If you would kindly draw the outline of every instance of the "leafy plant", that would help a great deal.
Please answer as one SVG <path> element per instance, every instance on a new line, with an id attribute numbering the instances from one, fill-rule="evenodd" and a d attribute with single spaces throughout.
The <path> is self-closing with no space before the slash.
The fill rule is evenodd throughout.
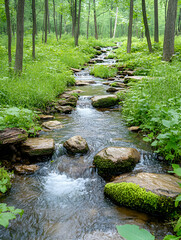
<path id="1" fill-rule="evenodd" d="M 101 65 L 96 65 L 92 68 L 91 69 L 90 74 L 94 75 L 96 77 L 106 78 L 115 76 L 117 72 L 117 68 L 111 66 Z"/>
<path id="2" fill-rule="evenodd" d="M 4 168 L 5 167 L 1 167 L 0 170 L 0 191 L 1 193 L 5 193 L 7 191 L 11 188 L 11 181 L 10 183 L 11 179 L 11 174 L 7 172 Z"/>

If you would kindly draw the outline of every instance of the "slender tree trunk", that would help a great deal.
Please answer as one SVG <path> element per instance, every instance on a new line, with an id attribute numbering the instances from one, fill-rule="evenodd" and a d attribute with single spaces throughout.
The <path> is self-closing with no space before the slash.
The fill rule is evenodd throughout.
<path id="1" fill-rule="evenodd" d="M 73 0 L 71 0 L 71 9 L 72 23 L 72 37 L 76 36 L 75 35 L 75 27 L 76 23 L 75 8 L 75 1 Z"/>
<path id="2" fill-rule="evenodd" d="M 78 46 L 78 40 L 80 33 L 80 21 L 81 7 L 81 0 L 79 0 L 79 7 L 78 16 L 78 20 L 76 26 L 75 41 L 75 46 Z"/>
<path id="3" fill-rule="evenodd" d="M 146 11 L 146 7 L 145 0 L 142 0 L 142 8 L 143 18 L 145 29 L 145 37 L 146 35 L 149 51 L 150 52 L 152 52 L 152 47 L 150 35 L 149 30 L 147 19 Z"/>
<path id="4" fill-rule="evenodd" d="M 127 49 L 127 53 L 130 53 L 131 51 L 132 36 L 132 31 L 133 17 L 133 0 L 130 0 L 130 8 L 129 19 L 128 34 Z"/>
<path id="5" fill-rule="evenodd" d="M 88 13 L 87 26 L 87 40 L 89 37 L 89 28 L 90 14 L 90 0 L 89 0 Z"/>
<path id="6" fill-rule="evenodd" d="M 11 60 L 12 62 L 11 55 L 11 37 L 12 39 L 11 30 L 11 24 L 10 17 L 9 4 L 9 0 L 5 0 L 5 8 L 7 23 L 7 27 L 8 43 L 8 57 L 9 67 L 11 67 Z"/>
<path id="7" fill-rule="evenodd" d="M 63 19 L 63 15 L 61 13 L 60 18 L 60 33 L 59 36 L 61 40 L 62 34 L 62 29 Z"/>
<path id="8" fill-rule="evenodd" d="M 44 13 L 43 23 L 42 30 L 42 44 L 44 42 L 44 38 L 45 24 L 45 11 Z"/>
<path id="9" fill-rule="evenodd" d="M 179 8 L 179 12 L 178 25 L 178 33 L 180 33 L 181 31 L 181 8 Z"/>
<path id="10" fill-rule="evenodd" d="M 112 16 L 113 4 L 111 0 L 111 5 L 110 18 L 110 38 L 114 37 L 113 36 L 113 25 Z"/>
<path id="11" fill-rule="evenodd" d="M 35 58 L 35 42 L 36 28 L 36 11 L 35 4 L 35 0 L 32 0 L 32 12 L 33 24 L 32 39 L 32 48 L 33 46 L 32 51 L 32 56 L 34 60 Z"/>
<path id="12" fill-rule="evenodd" d="M 167 14 L 167 10 L 168 0 L 166 0 L 165 5 L 165 23 L 166 25 Z"/>
<path id="13" fill-rule="evenodd" d="M 47 10 L 48 24 L 48 33 L 50 34 L 51 27 L 50 24 L 50 19 L 49 6 L 49 1 L 47 4 Z M 47 0 L 47 1 L 48 1 L 49 0 Z"/>
<path id="14" fill-rule="evenodd" d="M 116 15 L 114 29 L 113 38 L 115 38 L 117 25 L 118 11 L 118 6 L 116 9 Z"/>
<path id="15" fill-rule="evenodd" d="M 96 7 L 95 0 L 93 0 L 94 8 L 94 19 L 95 33 L 95 38 L 98 39 L 98 35 L 97 24 L 96 9 Z"/>
<path id="16" fill-rule="evenodd" d="M 174 49 L 175 31 L 175 27 L 177 12 L 177 0 L 169 0 L 168 4 L 167 17 L 166 21 L 164 37 L 163 54 L 163 60 L 166 61 L 170 61 L 172 56 L 174 53 Z"/>
<path id="17" fill-rule="evenodd" d="M 158 0 L 154 0 L 154 40 L 155 42 L 159 42 L 159 32 L 158 17 Z"/>
<path id="18" fill-rule="evenodd" d="M 17 29 L 16 46 L 16 53 L 15 62 L 15 66 L 14 68 L 15 72 L 22 72 L 23 62 L 23 47 L 24 29 L 24 6 L 25 0 L 18 0 L 17 18 Z"/>
<path id="19" fill-rule="evenodd" d="M 48 0 L 45 0 L 45 43 L 47 43 L 47 38 L 48 24 Z"/>
<path id="20" fill-rule="evenodd" d="M 55 31 L 57 42 L 58 40 L 57 28 L 56 21 L 55 8 L 55 1 L 53 0 L 53 10 L 54 24 Z"/>

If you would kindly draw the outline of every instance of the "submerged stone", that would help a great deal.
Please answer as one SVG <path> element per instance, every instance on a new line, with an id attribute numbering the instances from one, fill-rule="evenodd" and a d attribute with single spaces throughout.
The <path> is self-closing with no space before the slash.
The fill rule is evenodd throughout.
<path id="1" fill-rule="evenodd" d="M 32 174 L 39 169 L 39 166 L 35 165 L 17 165 L 13 168 L 15 168 L 16 173 L 21 174 Z"/>
<path id="2" fill-rule="evenodd" d="M 63 126 L 61 122 L 57 121 L 47 121 L 49 122 L 44 122 L 42 125 L 42 127 L 47 128 L 49 130 L 53 130 L 63 128 Z"/>
<path id="3" fill-rule="evenodd" d="M 119 100 L 118 99 L 116 95 L 103 95 L 101 96 L 95 96 L 91 99 L 92 101 L 92 103 L 93 107 L 98 108 L 105 108 L 113 106 L 117 104 Z"/>
<path id="4" fill-rule="evenodd" d="M 73 137 L 72 137 L 66 141 L 63 145 L 66 149 L 68 153 L 74 154 L 79 153 L 86 153 L 89 149 L 88 145 L 85 139 L 80 136 L 75 136 Z"/>
<path id="5" fill-rule="evenodd" d="M 137 150 L 133 148 L 119 147 L 109 147 L 100 151 L 94 158 L 94 159 L 93 163 L 98 170 L 98 174 L 105 178 L 109 178 L 118 174 L 128 172 L 132 170 L 139 161 L 140 159 L 140 154 Z"/>
<path id="6" fill-rule="evenodd" d="M 104 191 L 107 196 L 121 206 L 129 207 L 129 208 L 148 213 L 155 215 L 159 215 L 163 216 L 168 215 L 175 210 L 175 203 L 174 199 L 181 193 L 181 189 L 178 184 L 181 180 L 171 175 L 167 174 L 142 173 L 139 173 L 134 176 L 122 176 L 118 179 L 112 183 L 106 184 Z"/>

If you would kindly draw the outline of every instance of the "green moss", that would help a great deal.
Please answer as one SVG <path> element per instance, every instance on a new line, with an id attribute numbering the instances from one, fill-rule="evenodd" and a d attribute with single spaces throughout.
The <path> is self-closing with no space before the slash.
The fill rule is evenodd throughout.
<path id="1" fill-rule="evenodd" d="M 98 108 L 105 108 L 113 106 L 117 104 L 118 103 L 118 99 L 112 97 L 108 97 L 106 98 L 100 99 L 97 101 L 92 103 L 93 107 Z"/>
<path id="2" fill-rule="evenodd" d="M 135 165 L 135 161 L 131 159 L 129 161 L 125 161 L 117 162 L 116 163 L 108 159 L 104 159 L 99 156 L 96 155 L 94 158 L 93 164 L 95 165 L 98 170 L 98 174 L 103 177 L 105 178 L 109 178 L 113 176 L 113 175 L 117 175 L 121 173 L 129 172 L 133 169 Z"/>
<path id="3" fill-rule="evenodd" d="M 168 198 L 164 196 L 159 196 L 156 194 L 149 191 L 147 192 L 145 189 L 134 183 L 129 183 L 124 182 L 120 183 L 109 183 L 105 185 L 104 194 L 121 206 L 130 207 L 128 208 L 134 209 L 154 215 L 168 216 L 169 215 L 174 211 L 174 199 L 168 197 Z"/>

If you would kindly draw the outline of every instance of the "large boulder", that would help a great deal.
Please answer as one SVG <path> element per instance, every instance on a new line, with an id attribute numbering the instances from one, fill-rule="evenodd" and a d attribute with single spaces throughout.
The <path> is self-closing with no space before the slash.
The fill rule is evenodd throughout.
<path id="1" fill-rule="evenodd" d="M 89 149 L 88 145 L 85 139 L 80 136 L 74 136 L 72 137 L 65 142 L 64 142 L 63 146 L 66 148 L 67 152 L 72 154 L 81 153 L 86 153 Z"/>
<path id="2" fill-rule="evenodd" d="M 104 95 L 100 96 L 93 96 L 95 97 L 91 98 L 93 107 L 98 108 L 105 108 L 113 106 L 117 104 L 119 100 L 118 99 L 116 95 Z"/>
<path id="3" fill-rule="evenodd" d="M 178 182 L 181 183 L 181 180 L 171 175 L 167 174 L 142 173 L 139 173 L 134 176 L 121 176 L 113 182 L 106 184 L 104 191 L 106 195 L 115 202 L 121 206 L 130 207 L 128 208 L 134 209 L 155 215 L 162 215 L 160 216 L 168 215 L 175 210 L 175 203 L 174 199 L 175 199 L 177 195 L 181 193 L 181 189 L 178 184 Z"/>
<path id="4" fill-rule="evenodd" d="M 100 151 L 94 158 L 94 159 L 93 163 L 98 170 L 98 174 L 105 178 L 109 178 L 112 176 L 131 171 L 139 161 L 140 159 L 140 154 L 137 150 L 133 148 L 119 147 L 109 147 Z"/>
<path id="5" fill-rule="evenodd" d="M 28 134 L 25 130 L 17 128 L 6 128 L 8 129 L 1 130 L 0 133 L 0 145 L 12 144 L 16 144 L 24 141 L 28 138 Z"/>
<path id="6" fill-rule="evenodd" d="M 63 128 L 63 126 L 61 122 L 54 120 L 56 121 L 48 121 L 43 123 L 42 126 L 43 127 L 49 130 L 53 130 Z"/>
<path id="7" fill-rule="evenodd" d="M 28 138 L 23 144 L 22 142 L 21 149 L 22 153 L 30 157 L 48 156 L 53 154 L 55 148 L 54 144 L 54 140 L 53 139 L 45 138 Z"/>

